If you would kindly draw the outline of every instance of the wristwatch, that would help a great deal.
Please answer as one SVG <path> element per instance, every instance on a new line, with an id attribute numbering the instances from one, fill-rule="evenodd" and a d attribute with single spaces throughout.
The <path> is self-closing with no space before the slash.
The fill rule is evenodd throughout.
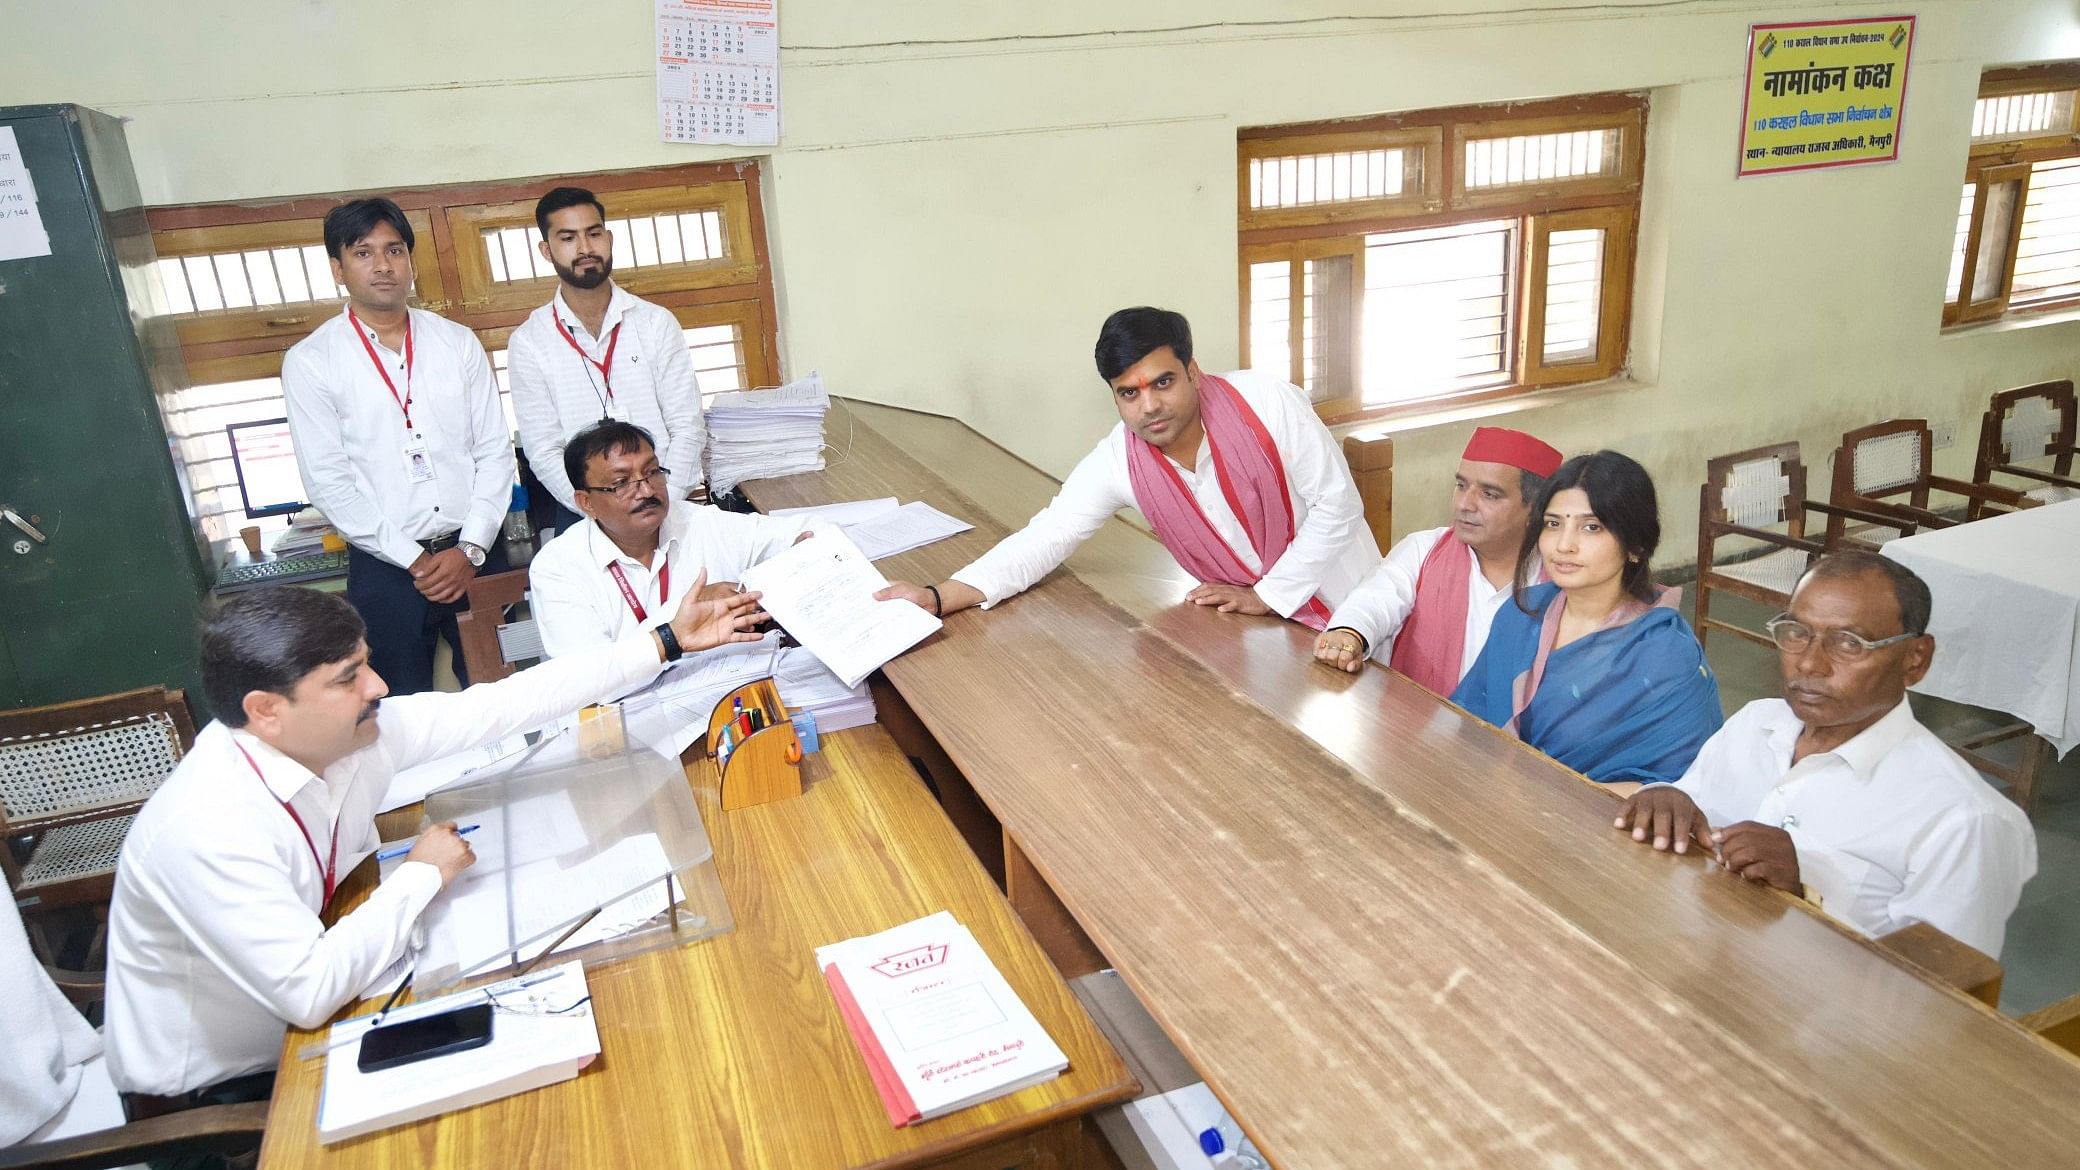
<path id="1" fill-rule="evenodd" d="M 474 568 L 482 568 L 486 561 L 487 553 L 485 549 L 473 543 L 461 540 L 457 545 Z"/>

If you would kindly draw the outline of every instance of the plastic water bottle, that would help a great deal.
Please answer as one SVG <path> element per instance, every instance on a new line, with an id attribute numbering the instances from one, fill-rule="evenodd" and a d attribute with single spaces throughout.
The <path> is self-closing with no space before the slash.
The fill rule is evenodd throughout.
<path id="1" fill-rule="evenodd" d="M 516 568 L 528 565 L 536 551 L 536 533 L 528 514 L 529 502 L 525 486 L 515 483 L 512 492 L 510 507 L 502 528 L 509 564 Z"/>

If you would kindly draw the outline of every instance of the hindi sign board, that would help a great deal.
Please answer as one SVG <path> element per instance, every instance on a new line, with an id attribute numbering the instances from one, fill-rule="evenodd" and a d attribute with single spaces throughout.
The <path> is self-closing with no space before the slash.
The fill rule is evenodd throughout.
<path id="1" fill-rule="evenodd" d="M 1745 176 L 1896 160 L 1916 17 L 1898 17 L 1751 25 L 1738 176 Z"/>

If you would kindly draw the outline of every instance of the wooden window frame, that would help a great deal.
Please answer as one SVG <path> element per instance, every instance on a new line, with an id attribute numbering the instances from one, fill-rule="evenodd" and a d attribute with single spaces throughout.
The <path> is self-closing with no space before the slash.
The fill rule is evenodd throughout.
<path id="1" fill-rule="evenodd" d="M 2080 102 L 2076 102 L 2073 126 L 2066 132 L 1996 143 L 1972 143 L 1969 149 L 1963 184 L 1975 187 L 1974 205 L 1968 224 L 1958 294 L 1942 305 L 1941 324 L 1945 329 L 1982 324 L 2011 317 L 2022 319 L 2038 314 L 2068 311 L 2080 306 L 2080 294 L 2014 308 L 2010 306 L 2015 267 L 2034 165 L 2080 157 Z M 1984 228 L 1991 189 L 2013 181 L 2019 183 L 2007 243 L 2007 263 L 2000 274 L 1998 295 L 1974 300 L 1983 290 L 1974 287 L 1974 277 L 1984 242 Z M 1974 101 L 2037 91 L 2080 88 L 2080 61 L 1986 70 Z"/>
<path id="2" fill-rule="evenodd" d="M 1506 385 L 1444 391 L 1420 398 L 1366 406 L 1361 385 L 1351 394 L 1315 404 L 1329 424 L 1371 421 L 1618 377 L 1627 366 L 1648 110 L 1645 94 L 1596 94 L 1545 102 L 1461 107 L 1303 125 L 1244 128 L 1238 132 L 1238 314 L 1242 365 L 1250 365 L 1250 266 L 1280 260 L 1289 261 L 1291 319 L 1288 324 L 1289 380 L 1303 385 L 1303 259 L 1354 253 L 1353 273 L 1362 293 L 1365 236 L 1507 218 L 1520 224 L 1510 331 L 1504 349 L 1511 362 Z M 1419 188 L 1391 198 L 1293 208 L 1249 209 L 1248 168 L 1251 159 L 1382 147 L 1422 150 Z M 1621 133 L 1616 173 L 1494 190 L 1465 191 L 1460 173 L 1469 139 L 1569 132 L 1611 128 Z M 1543 353 L 1545 259 L 1542 245 L 1552 230 L 1598 226 L 1606 231 L 1596 359 L 1545 365 Z M 1363 371 L 1361 327 L 1352 341 L 1354 370 Z"/>

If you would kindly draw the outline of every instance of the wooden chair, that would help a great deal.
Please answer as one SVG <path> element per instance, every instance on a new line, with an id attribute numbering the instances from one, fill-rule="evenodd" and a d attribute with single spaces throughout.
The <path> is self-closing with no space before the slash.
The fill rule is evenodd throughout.
<path id="1" fill-rule="evenodd" d="M 2076 444 L 2076 403 L 2074 385 L 2069 379 L 2028 385 L 1994 394 L 1983 417 L 1973 482 L 1983 485 L 1991 485 L 1995 473 L 2033 481 L 2033 486 L 2021 487 L 2023 494 L 2039 502 L 2052 503 L 2080 499 L 2080 481 L 2073 478 L 2074 456 L 2080 452 Z M 2025 465 L 2024 460 L 2051 459 L 2049 468 Z M 1975 500 L 1970 514 L 1977 519 L 1981 505 Z"/>
<path id="2" fill-rule="evenodd" d="M 1785 442 L 1709 459 L 1706 478 L 1701 490 L 1695 627 L 1701 645 L 1711 629 L 1721 629 L 1763 645 L 1773 645 L 1766 634 L 1708 616 L 1712 592 L 1724 592 L 1779 610 L 1788 608 L 1790 594 L 1813 557 L 1827 547 L 1807 536 L 1806 513 L 1819 513 L 1833 520 L 1855 520 L 1869 527 L 1888 527 L 1892 522 L 1880 515 L 1805 499 L 1807 475 L 1797 442 Z M 1719 542 L 1731 537 L 1761 544 L 1759 554 L 1735 560 L 1720 560 Z"/>
<path id="3" fill-rule="evenodd" d="M 467 589 L 469 609 L 456 617 L 465 666 L 472 684 L 503 679 L 515 672 L 516 664 L 545 658 L 537 625 L 532 617 L 514 619 L 513 614 L 526 599 L 529 582 L 528 570 L 521 568 L 474 579 Z"/>
<path id="4" fill-rule="evenodd" d="M 1383 554 L 1392 546 L 1392 480 L 1393 450 L 1391 437 L 1384 434 L 1370 439 L 1351 434 L 1342 441 L 1342 450 L 1359 492 L 1366 523 Z"/>
<path id="5" fill-rule="evenodd" d="M 92 1170 L 136 1164 L 182 1156 L 234 1153 L 252 1147 L 263 1133 L 268 1114 L 268 1101 L 201 1107 L 130 1123 L 114 1128 L 53 1141 L 0 1148 L 0 1170 Z"/>
<path id="6" fill-rule="evenodd" d="M 184 692 L 157 686 L 102 697 L 0 714 L 0 864 L 16 902 L 33 925 L 39 911 L 92 903 L 105 905 L 112 892 L 117 856 L 136 813 L 193 745 L 195 730 Z"/>
<path id="7" fill-rule="evenodd" d="M 2005 510 L 2034 506 L 2039 503 L 2014 490 L 1993 485 L 1975 484 L 1932 474 L 1933 443 L 1926 419 L 1894 419 L 1846 432 L 1834 454 L 1832 505 L 1885 517 L 1884 524 L 1851 531 L 1842 516 L 1830 516 L 1826 541 L 1830 547 L 1845 541 L 1871 547 L 1913 532 L 1917 528 L 1944 528 L 1962 522 L 1931 509 L 1933 491 L 1965 497 L 1968 511 L 1991 504 Z"/>
<path id="8" fill-rule="evenodd" d="M 1957 988 L 1997 1011 L 2004 970 L 1995 959 L 1926 923 L 1916 923 L 1875 940 L 1879 945 L 1918 968 L 1935 981 Z"/>
<path id="9" fill-rule="evenodd" d="M 2048 1041 L 2080 1057 L 2080 996 L 2075 996 L 2019 1018 L 2018 1023 Z"/>

